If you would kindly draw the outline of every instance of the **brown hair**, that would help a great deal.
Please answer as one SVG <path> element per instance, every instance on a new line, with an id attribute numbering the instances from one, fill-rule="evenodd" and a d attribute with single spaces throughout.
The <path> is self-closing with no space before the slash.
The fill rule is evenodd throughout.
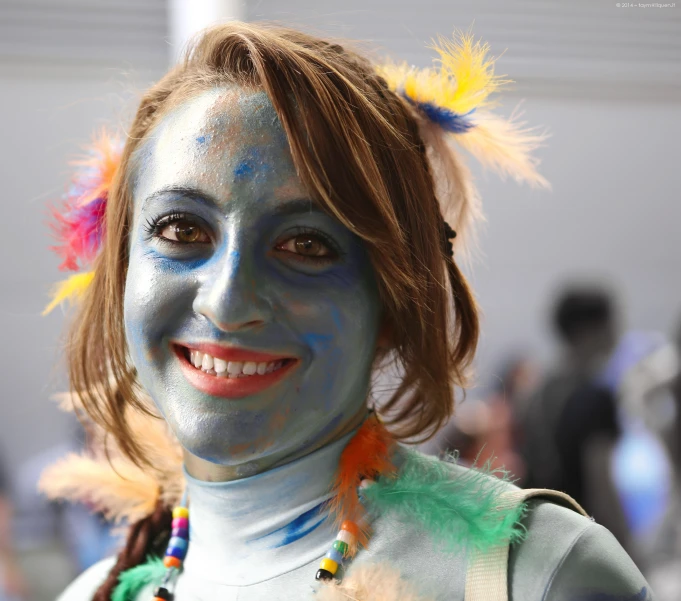
<path id="1" fill-rule="evenodd" d="M 69 361 L 71 384 L 91 418 L 112 436 L 122 452 L 142 466 L 147 459 L 125 420 L 125 411 L 132 407 L 148 412 L 140 398 L 135 372 L 127 353 L 123 321 L 123 297 L 128 259 L 128 237 L 131 223 L 133 154 L 164 114 L 198 92 L 230 83 L 266 91 L 284 128 L 299 175 L 318 203 L 364 241 L 377 276 L 386 328 L 390 333 L 392 354 L 402 373 L 401 382 L 380 409 L 395 437 L 428 439 L 452 414 L 455 386 L 465 386 L 465 374 L 475 351 L 479 330 L 477 308 L 464 277 L 448 252 L 443 218 L 417 116 L 406 102 L 390 90 L 368 61 L 343 47 L 294 30 L 241 23 L 229 23 L 206 30 L 187 53 L 184 60 L 144 94 L 127 139 L 119 169 L 108 198 L 105 241 L 95 264 L 95 275 L 70 334 Z M 151 534 L 168 516 L 155 515 L 133 527 L 126 548 L 96 598 L 108 600 L 120 572 L 143 560 Z M 462 180 L 459 196 L 469 193 Z M 386 350 L 380 350 L 377 362 L 385 358 Z M 145 533 L 143 545 L 137 531 Z"/>

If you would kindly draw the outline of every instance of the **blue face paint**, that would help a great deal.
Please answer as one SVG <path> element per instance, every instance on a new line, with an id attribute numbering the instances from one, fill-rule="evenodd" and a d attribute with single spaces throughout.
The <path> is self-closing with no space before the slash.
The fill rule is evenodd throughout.
<path id="1" fill-rule="evenodd" d="M 136 155 L 138 170 L 133 181 L 134 217 L 130 237 L 130 258 L 125 291 L 124 314 L 129 351 L 142 385 L 151 395 L 184 448 L 192 455 L 215 464 L 245 468 L 242 473 L 252 473 L 316 447 L 331 431 L 342 432 L 365 406 L 379 325 L 380 305 L 375 276 L 363 243 L 338 221 L 315 206 L 297 176 L 283 130 L 266 95 L 234 87 L 206 92 L 170 113 L 154 131 Z M 272 385 L 237 398 L 226 398 L 198 386 L 187 374 L 187 349 L 212 344 L 290 358 L 288 371 Z M 320 253 L 313 259 L 300 252 L 312 239 Z M 186 237 L 171 243 L 177 231 L 200 233 L 198 238 Z"/>

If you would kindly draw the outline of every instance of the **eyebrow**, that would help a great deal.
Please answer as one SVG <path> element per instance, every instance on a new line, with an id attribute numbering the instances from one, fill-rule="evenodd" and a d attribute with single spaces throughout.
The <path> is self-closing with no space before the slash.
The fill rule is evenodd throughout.
<path id="1" fill-rule="evenodd" d="M 201 203 L 217 209 L 221 208 L 218 200 L 213 196 L 197 188 L 177 186 L 171 186 L 157 190 L 145 198 L 143 202 L 140 210 L 144 210 L 145 205 L 149 202 L 164 196 L 178 196 L 188 200 L 197 201 Z M 306 213 L 326 213 L 315 201 L 310 198 L 298 198 L 277 204 L 273 209 L 274 215 L 288 215 Z"/>

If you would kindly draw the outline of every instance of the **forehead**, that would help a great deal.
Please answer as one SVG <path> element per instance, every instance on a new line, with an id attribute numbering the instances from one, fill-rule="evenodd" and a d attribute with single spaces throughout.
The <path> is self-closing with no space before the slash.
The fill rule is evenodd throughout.
<path id="1" fill-rule="evenodd" d="M 166 188 L 190 188 L 200 190 L 222 202 L 246 195 L 256 199 L 262 199 L 274 195 L 281 197 L 305 197 L 305 191 L 296 173 L 285 134 L 270 100 L 264 92 L 234 86 L 209 90 L 185 102 L 166 115 L 144 143 L 135 157 L 138 170 L 134 193 L 136 202 Z"/>

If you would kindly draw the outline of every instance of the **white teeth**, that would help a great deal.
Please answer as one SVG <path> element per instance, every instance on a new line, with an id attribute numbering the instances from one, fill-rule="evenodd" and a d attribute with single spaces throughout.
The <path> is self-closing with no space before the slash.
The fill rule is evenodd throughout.
<path id="1" fill-rule="evenodd" d="M 243 364 L 242 362 L 235 362 L 229 361 L 227 367 L 227 371 L 230 376 L 238 376 L 242 372 Z"/>
<path id="2" fill-rule="evenodd" d="M 245 362 L 243 368 L 243 374 L 248 375 L 252 375 L 256 373 L 256 371 L 257 367 L 255 362 Z"/>
<path id="3" fill-rule="evenodd" d="M 206 371 L 212 369 L 214 364 L 213 357 L 207 354 L 204 354 L 201 365 L 201 368 Z"/>
<path id="4" fill-rule="evenodd" d="M 281 368 L 284 364 L 284 360 L 278 360 L 270 362 L 262 362 L 258 363 L 251 361 L 247 362 L 227 361 L 212 356 L 193 349 L 189 349 L 189 355 L 190 363 L 196 368 L 208 373 L 222 377 L 234 378 L 251 376 L 256 374 L 261 375 L 268 374 Z"/>

